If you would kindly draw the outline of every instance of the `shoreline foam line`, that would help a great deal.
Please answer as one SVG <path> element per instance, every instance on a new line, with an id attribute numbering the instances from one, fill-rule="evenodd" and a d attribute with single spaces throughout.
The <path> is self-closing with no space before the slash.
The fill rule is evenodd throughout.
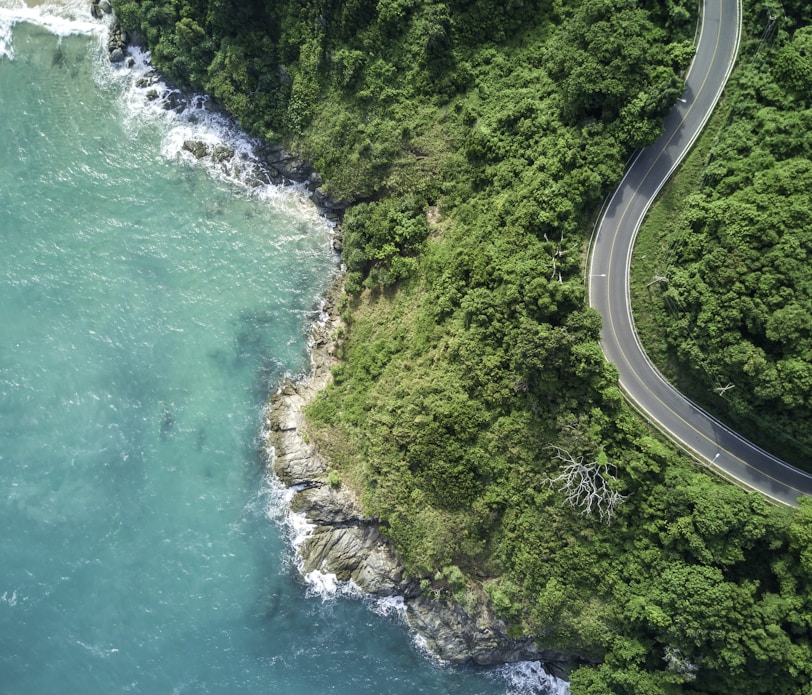
<path id="1" fill-rule="evenodd" d="M 12 52 L 6 56 L 13 58 L 13 45 L 8 43 L 11 37 L 11 31 L 15 25 L 22 23 L 28 23 L 42 28 L 60 38 L 75 35 L 93 35 L 105 33 L 109 27 L 101 20 L 95 20 L 90 17 L 85 3 L 58 5 L 46 4 L 34 6 L 19 4 L 9 7 L 3 0 L 0 1 L 0 58 L 4 56 L 3 50 L 4 46 Z"/>
<path id="2" fill-rule="evenodd" d="M 369 610 L 379 616 L 402 624 L 407 630 L 406 611 L 403 596 L 377 598 L 366 594 L 351 582 L 337 581 L 334 574 L 321 573 L 317 569 L 307 575 L 301 572 L 302 563 L 297 549 L 314 527 L 303 514 L 290 511 L 290 500 L 293 494 L 293 488 L 284 487 L 274 476 L 267 475 L 264 481 L 263 489 L 260 493 L 266 519 L 277 526 L 287 538 L 289 554 L 284 560 L 295 566 L 306 587 L 305 597 L 325 602 L 342 599 L 361 600 Z M 487 678 L 506 683 L 506 695 L 569 695 L 569 683 L 547 673 L 540 661 L 522 661 L 489 668 L 485 671 Z M 441 669 L 450 666 L 436 655 L 417 632 L 410 631 L 410 639 L 415 649 L 429 662 Z"/>
<path id="3" fill-rule="evenodd" d="M 212 178 L 265 202 L 277 210 L 288 211 L 293 207 L 304 219 L 334 227 L 333 223 L 323 217 L 310 199 L 305 185 L 275 182 L 258 153 L 263 143 L 245 132 L 232 117 L 212 107 L 208 95 L 184 93 L 167 83 L 150 62 L 150 53 L 132 45 L 127 48 L 128 62 L 124 64 L 110 64 L 103 49 L 113 18 L 93 19 L 84 0 L 28 6 L 19 0 L 0 0 L 0 60 L 14 60 L 13 30 L 18 24 L 25 23 L 41 28 L 59 38 L 74 36 L 98 37 L 99 41 L 97 68 L 94 79 L 102 90 L 114 86 L 123 124 L 130 133 L 136 133 L 143 127 L 157 125 L 161 133 L 160 155 L 165 159 L 204 169 Z M 183 146 L 189 142 L 202 143 L 208 150 L 201 156 Z"/>
<path id="4" fill-rule="evenodd" d="M 128 132 L 136 133 L 146 125 L 158 124 L 161 132 L 160 155 L 167 160 L 179 162 L 186 166 L 201 167 L 214 179 L 239 190 L 244 194 L 263 201 L 280 211 L 290 211 L 293 207 L 299 216 L 311 222 L 325 224 L 332 229 L 335 225 L 321 215 L 318 209 L 309 198 L 309 193 L 304 184 L 275 182 L 259 153 L 264 143 L 245 132 L 232 117 L 211 106 L 211 99 L 205 94 L 182 92 L 165 81 L 150 62 L 150 53 L 135 46 L 129 46 L 127 52 L 129 63 L 105 66 L 101 80 L 117 84 L 122 93 L 120 99 L 122 120 Z"/>

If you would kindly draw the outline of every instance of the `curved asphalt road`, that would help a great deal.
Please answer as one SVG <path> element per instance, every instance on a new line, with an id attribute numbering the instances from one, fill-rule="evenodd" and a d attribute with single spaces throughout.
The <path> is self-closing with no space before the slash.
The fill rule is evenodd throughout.
<path id="1" fill-rule="evenodd" d="M 794 506 L 801 495 L 812 495 L 812 477 L 770 455 L 726 427 L 689 401 L 665 381 L 646 356 L 638 340 L 631 313 L 629 290 L 629 275 L 633 243 L 644 216 L 660 189 L 686 153 L 707 121 L 728 78 L 737 54 L 740 34 L 740 0 L 704 0 L 702 25 L 695 57 L 686 80 L 687 87 L 683 97 L 666 119 L 664 133 L 656 143 L 642 151 L 632 163 L 609 203 L 594 240 L 589 275 L 589 301 L 603 316 L 602 344 L 607 359 L 619 368 L 621 388 L 644 415 L 696 458 L 714 468 L 723 475 L 780 503 Z"/>

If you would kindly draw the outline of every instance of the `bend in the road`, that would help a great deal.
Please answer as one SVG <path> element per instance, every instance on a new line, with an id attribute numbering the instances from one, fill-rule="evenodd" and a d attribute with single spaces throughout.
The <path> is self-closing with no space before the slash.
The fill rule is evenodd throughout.
<path id="1" fill-rule="evenodd" d="M 604 211 L 592 245 L 589 272 L 589 302 L 603 317 L 602 344 L 606 357 L 619 368 L 621 388 L 639 411 L 694 457 L 733 481 L 759 492 L 777 502 L 794 506 L 801 495 L 812 496 L 812 477 L 764 451 L 724 425 L 676 391 L 661 375 L 648 358 L 639 342 L 631 311 L 629 280 L 632 250 L 637 233 L 645 215 L 657 194 L 692 146 L 711 114 L 731 73 L 738 52 L 741 30 L 740 0 L 704 0 L 700 32 L 694 59 L 687 75 L 685 95 L 665 119 L 664 132 L 654 144 L 640 152 L 632 162 Z"/>

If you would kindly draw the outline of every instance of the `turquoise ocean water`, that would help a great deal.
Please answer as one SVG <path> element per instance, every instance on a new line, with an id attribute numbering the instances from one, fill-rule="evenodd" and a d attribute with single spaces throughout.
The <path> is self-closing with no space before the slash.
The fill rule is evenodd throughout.
<path id="1" fill-rule="evenodd" d="M 303 584 L 296 571 L 282 496 L 264 474 L 261 437 L 262 405 L 283 376 L 306 368 L 306 334 L 337 261 L 330 249 L 330 229 L 299 192 L 291 189 L 250 189 L 183 154 L 180 145 L 188 136 L 227 144 L 239 153 L 250 153 L 251 142 L 206 112 L 178 117 L 149 104 L 134 84 L 139 69 L 112 68 L 103 57 L 105 27 L 91 20 L 84 7 L 35 7 L 0 1 L 0 694 L 114 693 L 546 693 L 537 663 L 484 671 L 452 669 L 431 661 L 412 640 L 392 610 Z"/>

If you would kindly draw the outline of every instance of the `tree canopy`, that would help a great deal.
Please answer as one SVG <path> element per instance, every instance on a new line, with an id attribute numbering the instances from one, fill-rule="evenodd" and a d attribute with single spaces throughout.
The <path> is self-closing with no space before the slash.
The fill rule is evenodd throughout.
<path id="1" fill-rule="evenodd" d="M 116 10 L 127 27 L 141 30 L 159 67 L 186 85 L 208 91 L 257 136 L 280 139 L 314 161 L 331 193 L 355 204 L 344 217 L 345 331 L 333 383 L 308 410 L 309 432 L 328 455 L 336 479 L 357 488 L 367 513 L 379 516 L 409 572 L 436 593 L 478 583 L 515 631 L 534 635 L 540 645 L 571 650 L 601 663 L 572 673 L 572 693 L 795 693 L 811 688 L 812 506 L 787 511 L 707 475 L 648 430 L 621 397 L 615 367 L 606 363 L 599 345 L 600 317 L 585 305 L 582 266 L 592 220 L 632 150 L 655 139 L 691 58 L 696 6 L 692 0 L 205 0 L 117 0 Z M 692 197 L 684 257 L 710 269 L 686 267 L 668 289 L 694 311 L 707 337 L 678 338 L 688 360 L 695 345 L 714 340 L 769 401 L 790 409 L 809 394 L 801 353 L 807 349 L 809 307 L 799 284 L 807 240 L 798 232 L 807 222 L 809 124 L 782 105 L 808 98 L 805 2 L 783 4 L 797 27 L 777 48 L 775 68 L 743 89 L 738 106 L 757 120 L 732 121 L 725 143 L 736 166 L 720 155 L 708 168 L 706 185 Z M 616 500 L 607 518 L 567 494 L 584 479 Z M 773 378 L 764 377 L 759 355 L 778 345 Z M 764 336 L 749 344 L 724 338 L 732 327 Z M 728 291 L 738 293 L 735 307 L 721 301 Z M 583 465 L 566 484 L 568 464 Z M 717 250 L 705 243 L 709 239 L 729 240 Z"/>
<path id="2" fill-rule="evenodd" d="M 666 275 L 669 281 L 661 296 L 674 317 L 664 328 L 673 354 L 686 372 L 693 372 L 707 388 L 730 386 L 715 407 L 756 436 L 760 430 L 767 443 L 781 446 L 780 452 L 804 467 L 812 447 L 812 282 L 808 269 L 812 248 L 812 100 L 812 25 L 794 27 L 793 17 L 773 15 L 774 35 L 758 44 L 758 53 L 743 64 L 735 78 L 736 99 L 731 109 L 730 121 L 712 150 L 697 191 L 685 201 L 678 226 L 672 230 L 673 246 Z"/>

